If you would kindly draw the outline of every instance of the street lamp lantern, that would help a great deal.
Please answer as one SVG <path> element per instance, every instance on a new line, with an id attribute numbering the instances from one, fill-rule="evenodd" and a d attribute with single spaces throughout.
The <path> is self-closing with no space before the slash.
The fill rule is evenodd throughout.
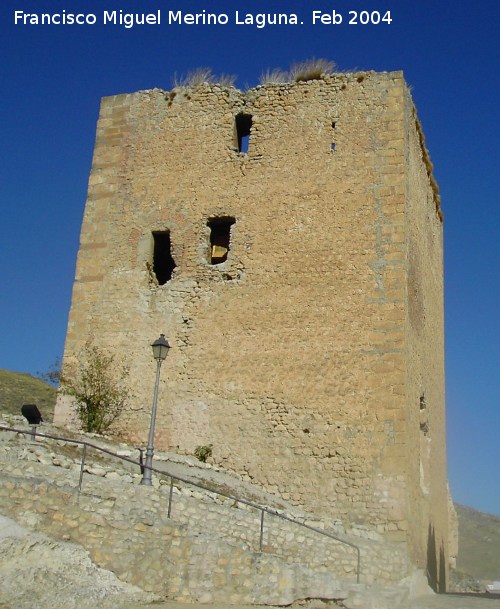
<path id="1" fill-rule="evenodd" d="M 141 485 L 152 485 L 152 466 L 154 451 L 154 436 L 159 386 L 161 366 L 167 355 L 170 348 L 170 345 L 166 339 L 164 334 L 160 334 L 160 337 L 151 344 L 153 355 L 157 363 L 156 378 L 152 408 L 148 442 L 143 470 L 143 476 L 141 481 Z"/>
<path id="2" fill-rule="evenodd" d="M 163 362 L 168 354 L 168 352 L 171 347 L 166 339 L 164 334 L 160 334 L 160 336 L 157 340 L 152 343 L 152 347 L 154 359 L 158 361 L 159 360 Z"/>

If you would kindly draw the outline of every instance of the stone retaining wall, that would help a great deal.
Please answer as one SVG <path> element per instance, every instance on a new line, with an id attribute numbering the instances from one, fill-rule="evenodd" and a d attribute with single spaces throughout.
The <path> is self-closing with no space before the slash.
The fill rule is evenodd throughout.
<path id="1" fill-rule="evenodd" d="M 108 466 L 89 463 L 87 469 L 96 473 L 85 473 L 82 493 L 78 496 L 77 489 L 79 473 L 77 462 L 68 467 L 68 457 L 52 454 L 39 445 L 25 442 L 17 446 L 0 445 L 0 457 L 3 473 L 0 486 L 0 511 L 31 528 L 42 531 L 57 539 L 74 541 L 83 545 L 97 564 L 113 571 L 123 580 L 173 599 L 192 601 L 226 600 L 236 603 L 278 603 L 311 596 L 335 598 L 346 585 L 356 581 L 356 553 L 352 548 L 286 521 L 266 514 L 263 541 L 263 553 L 259 552 L 260 511 L 225 498 L 184 486 L 174 486 L 171 518 L 168 518 L 169 484 L 157 484 L 157 488 L 143 487 L 137 484 L 138 476 L 130 473 L 111 471 Z M 361 583 L 397 582 L 408 574 L 403 548 L 360 538 L 354 542 L 361 546 Z M 67 466 L 54 468 L 54 462 Z"/>

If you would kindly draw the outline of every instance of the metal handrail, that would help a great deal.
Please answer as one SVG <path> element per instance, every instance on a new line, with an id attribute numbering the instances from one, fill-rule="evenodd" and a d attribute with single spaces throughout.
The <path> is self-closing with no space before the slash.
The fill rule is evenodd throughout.
<path id="1" fill-rule="evenodd" d="M 140 467 L 142 472 L 146 468 L 161 476 L 166 476 L 170 478 L 169 500 L 167 517 L 170 519 L 174 480 L 178 481 L 243 504 L 261 511 L 259 546 L 259 551 L 263 553 L 264 514 L 266 513 L 334 540 L 355 549 L 357 557 L 356 576 L 356 582 L 360 583 L 360 572 L 361 558 L 359 546 L 338 537 L 330 533 L 297 520 L 270 508 L 265 507 L 250 501 L 209 487 L 204 485 L 153 467 L 150 468 L 141 462 L 122 455 L 117 454 L 105 448 L 84 440 L 78 440 L 47 434 L 39 433 L 34 426 L 30 431 L 0 425 L 0 431 L 9 431 L 31 436 L 33 440 L 38 436 L 44 438 L 62 441 L 82 446 L 82 457 L 78 490 L 79 495 L 81 492 L 87 449 L 89 447 L 113 457 Z"/>

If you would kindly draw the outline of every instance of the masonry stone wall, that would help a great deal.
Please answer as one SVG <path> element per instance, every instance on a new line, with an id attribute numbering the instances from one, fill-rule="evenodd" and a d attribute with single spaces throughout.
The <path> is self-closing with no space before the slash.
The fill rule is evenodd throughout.
<path id="1" fill-rule="evenodd" d="M 260 512 L 253 507 L 179 483 L 175 483 L 172 501 L 169 510 L 169 485 L 155 483 L 155 488 L 137 485 L 139 476 L 120 468 L 120 462 L 110 463 L 88 460 L 81 493 L 77 491 L 80 465 L 65 442 L 59 442 L 51 448 L 44 443 L 20 441 L 15 436 L 0 446 L 0 459 L 2 474 L 0 481 L 0 512 L 28 527 L 57 539 L 79 543 L 88 550 L 96 564 L 112 571 L 121 579 L 168 598 L 187 601 L 280 604 L 307 597 L 339 598 L 357 581 L 357 553 L 352 547 L 267 514 L 260 552 Z M 410 568 L 402 548 L 388 546 L 380 541 L 360 537 L 352 539 L 360 549 L 359 581 L 363 584 L 394 584 L 409 575 Z"/>
<path id="2" fill-rule="evenodd" d="M 345 526 L 367 526 L 406 546 L 413 561 L 425 566 L 430 543 L 447 553 L 442 294 L 442 227 L 437 192 L 415 111 L 401 72 L 327 75 L 323 80 L 260 87 L 244 92 L 215 85 L 148 91 L 108 98 L 102 102 L 79 253 L 64 358 L 67 371 L 77 361 L 86 342 L 127 354 L 134 396 L 115 431 L 133 442 L 145 441 L 155 373 L 148 345 L 163 331 L 173 346 L 162 370 L 156 440 L 158 447 L 191 454 L 198 445 L 213 444 L 214 462 L 328 521 L 341 520 Z M 228 260 L 216 264 L 210 255 L 211 226 L 216 221 L 231 223 Z M 158 280 L 153 234 L 167 234 L 175 267 L 168 281 Z M 235 117 L 242 113 L 252 118 L 248 152 L 239 151 Z M 71 405 L 60 398 L 55 422 L 68 424 Z"/>
<path id="3" fill-rule="evenodd" d="M 406 98 L 407 167 L 406 190 L 407 208 L 405 230 L 407 268 L 406 287 L 408 295 L 406 317 L 407 353 L 406 382 L 407 465 L 411 491 L 408 514 L 414 525 L 411 538 L 415 555 L 420 556 L 419 566 L 426 566 L 435 589 L 444 590 L 443 573 L 439 574 L 440 560 L 429 560 L 429 556 L 448 555 L 448 514 L 444 509 L 447 493 L 445 425 L 443 303 L 443 266 L 442 229 L 433 211 L 434 191 L 429 181 L 430 161 L 422 162 L 423 136 L 409 94 Z"/>

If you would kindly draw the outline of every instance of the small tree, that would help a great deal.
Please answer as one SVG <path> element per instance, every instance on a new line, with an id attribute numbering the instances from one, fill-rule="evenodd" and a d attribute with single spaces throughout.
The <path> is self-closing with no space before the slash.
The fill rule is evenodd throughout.
<path id="1" fill-rule="evenodd" d="M 51 386 L 56 387 L 59 385 L 61 372 L 61 358 L 57 356 L 55 361 L 50 367 L 47 372 L 43 372 L 37 371 L 36 377 L 42 380 Z"/>
<path id="2" fill-rule="evenodd" d="M 77 415 L 85 432 L 103 433 L 120 415 L 126 402 L 129 398 L 129 391 L 126 384 L 129 372 L 128 366 L 114 364 L 115 357 L 94 346 L 87 346 L 83 353 L 82 361 L 78 373 L 68 376 L 61 374 L 61 392 L 74 398 Z"/>

